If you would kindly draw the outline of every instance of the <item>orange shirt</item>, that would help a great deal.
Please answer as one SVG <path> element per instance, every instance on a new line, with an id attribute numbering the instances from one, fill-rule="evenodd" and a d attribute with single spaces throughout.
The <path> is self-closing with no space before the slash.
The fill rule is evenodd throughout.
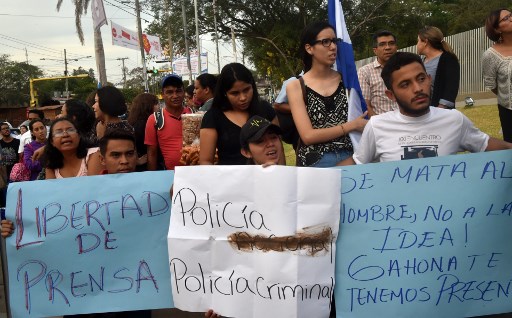
<path id="1" fill-rule="evenodd" d="M 159 131 L 155 126 L 155 115 L 150 115 L 146 123 L 144 144 L 150 146 L 158 146 L 163 156 L 165 164 L 167 170 L 174 170 L 175 166 L 178 166 L 181 158 L 182 142 L 183 144 L 182 125 L 181 116 L 178 118 L 173 116 L 165 109 L 163 109 L 164 123 L 164 127 Z M 190 113 L 190 108 L 184 108 L 182 114 L 186 114 Z"/>

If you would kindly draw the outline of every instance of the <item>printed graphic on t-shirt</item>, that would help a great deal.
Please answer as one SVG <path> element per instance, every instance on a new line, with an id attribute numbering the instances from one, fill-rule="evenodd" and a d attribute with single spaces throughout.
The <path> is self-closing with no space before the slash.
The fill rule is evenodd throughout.
<path id="1" fill-rule="evenodd" d="M 433 157 L 437 157 L 438 155 L 438 151 L 437 153 L 438 146 L 436 145 L 423 145 L 419 146 L 406 146 L 402 147 L 403 149 L 403 155 L 401 155 L 401 160 L 415 159 L 422 158 Z"/>
<path id="2" fill-rule="evenodd" d="M 4 146 L 1 153 L 2 155 L 2 165 L 8 166 L 12 166 L 16 163 L 18 162 L 18 152 L 17 154 L 18 149 L 16 146 L 16 148 Z"/>

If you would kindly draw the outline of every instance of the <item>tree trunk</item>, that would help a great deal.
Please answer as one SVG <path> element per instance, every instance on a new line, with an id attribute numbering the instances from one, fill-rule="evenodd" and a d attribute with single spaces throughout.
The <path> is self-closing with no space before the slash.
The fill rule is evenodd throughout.
<path id="1" fill-rule="evenodd" d="M 96 31 L 94 31 L 95 56 L 100 87 L 107 85 L 107 80 L 105 62 L 105 57 L 102 39 L 101 34 L 101 30 L 99 29 Z"/>

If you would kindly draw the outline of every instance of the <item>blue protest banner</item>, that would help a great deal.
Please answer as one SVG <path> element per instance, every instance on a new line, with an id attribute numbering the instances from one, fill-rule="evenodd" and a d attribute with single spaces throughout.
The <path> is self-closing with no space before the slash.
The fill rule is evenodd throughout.
<path id="1" fill-rule="evenodd" d="M 471 154 L 344 167 L 342 173 L 342 199 L 339 236 L 337 241 L 335 297 L 338 317 L 467 317 L 512 311 L 512 250 L 510 246 L 512 222 L 512 150 L 495 152 Z"/>
<path id="2" fill-rule="evenodd" d="M 173 307 L 167 249 L 167 237 L 171 205 L 169 191 L 173 181 L 173 171 L 160 171 L 25 182 L 10 184 L 8 192 L 7 218 L 13 220 L 16 231 L 7 241 L 10 304 L 13 317 L 38 317 L 97 312 L 124 311 Z"/>

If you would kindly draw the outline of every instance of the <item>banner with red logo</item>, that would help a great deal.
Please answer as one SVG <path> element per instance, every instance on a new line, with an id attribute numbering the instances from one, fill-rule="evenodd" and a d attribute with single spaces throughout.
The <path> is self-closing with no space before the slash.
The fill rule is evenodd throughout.
<path id="1" fill-rule="evenodd" d="M 111 21 L 112 40 L 112 44 L 115 45 L 137 50 L 139 49 L 139 42 L 137 32 L 132 31 Z M 142 34 L 145 53 L 149 55 L 153 55 L 158 57 L 162 57 L 162 49 L 159 37 L 146 34 Z"/>

